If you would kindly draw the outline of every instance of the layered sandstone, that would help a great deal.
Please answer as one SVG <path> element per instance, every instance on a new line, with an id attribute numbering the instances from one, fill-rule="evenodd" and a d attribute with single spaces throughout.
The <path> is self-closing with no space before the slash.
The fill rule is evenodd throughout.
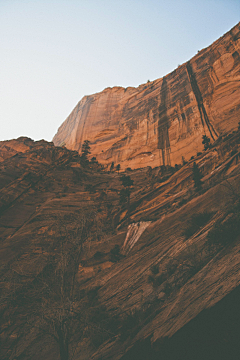
<path id="1" fill-rule="evenodd" d="M 96 156 L 98 161 L 108 165 L 113 161 L 121 164 L 122 169 L 128 167 L 137 168 L 149 165 L 153 167 L 164 164 L 174 166 L 175 163 L 182 163 L 182 156 L 187 160 L 192 156 L 203 149 L 202 140 L 202 135 L 206 134 L 213 142 L 220 135 L 236 128 L 240 118 L 240 22 L 235 27 L 207 48 L 202 50 L 188 62 L 180 66 L 171 73 L 160 79 L 141 85 L 137 88 L 130 87 L 126 88 L 118 87 L 108 88 L 99 93 L 84 97 L 61 126 L 53 139 L 54 144 L 58 146 L 64 145 L 69 149 L 80 151 L 84 140 L 88 139 L 91 143 L 92 156 Z"/>
<path id="2" fill-rule="evenodd" d="M 80 316 L 79 328 L 72 346 L 78 350 L 74 359 L 83 360 L 117 359 L 128 360 L 152 360 L 161 358 L 171 360 L 234 359 L 239 358 L 239 307 L 240 263 L 240 247 L 239 236 L 233 241 L 230 233 L 228 237 L 229 243 L 223 248 L 209 251 L 207 234 L 219 221 L 223 222 L 239 213 L 240 153 L 240 130 L 220 140 L 210 149 L 187 163 L 178 170 L 148 167 L 127 172 L 134 181 L 131 191 L 129 214 L 127 218 L 127 204 L 119 205 L 119 194 L 122 187 L 120 177 L 117 172 L 100 171 L 95 163 L 83 169 L 78 153 L 42 141 L 37 142 L 24 138 L 0 143 L 0 156 L 5 157 L 0 163 L 0 292 L 1 317 L 0 322 L 1 359 L 24 359 L 28 360 L 59 359 L 59 350 L 53 338 L 48 336 L 48 332 L 37 326 L 38 312 L 45 300 L 44 289 L 48 286 L 50 274 L 56 274 L 55 270 L 58 265 L 55 261 L 62 252 L 62 241 L 75 235 L 80 242 L 79 232 L 73 231 L 78 228 L 83 214 L 96 214 L 98 236 L 85 241 L 78 269 L 76 287 L 82 294 L 98 288 L 98 301 L 106 311 L 104 315 L 119 319 L 114 329 L 110 328 L 107 338 L 102 339 L 97 347 L 93 347 L 89 339 L 81 332 L 85 325 Z M 183 235 L 193 215 L 207 213 L 211 214 L 210 219 L 187 238 Z M 203 192 L 195 191 L 192 170 L 194 160 L 202 172 Z M 148 280 L 154 266 L 159 270 L 158 276 L 167 272 L 167 279 L 155 284 Z M 96 323 L 102 334 L 106 328 L 105 316 Z M 121 256 L 115 259 L 112 255 L 117 244 L 121 250 Z M 224 357 L 214 356 L 219 348 L 228 355 Z M 218 342 L 218 347 L 213 346 L 210 328 Z M 139 314 L 138 322 L 131 322 L 131 315 Z M 238 353 L 237 357 L 229 356 L 229 348 Z M 228 328 L 220 321 L 227 317 L 229 322 Z M 208 334 L 202 343 L 198 334 Z M 215 328 L 211 316 L 214 312 L 217 323 Z M 207 310 L 208 318 L 198 322 Z M 185 354 L 179 354 L 180 343 Z M 207 352 L 199 356 L 198 350 Z M 151 354 L 156 346 L 156 356 Z M 6 145 L 10 151 L 6 157 Z M 187 357 L 185 351 L 191 351 Z M 190 327 L 190 334 L 185 330 Z M 172 349 L 176 351 L 171 357 Z M 233 301 L 228 301 L 230 295 Z"/>

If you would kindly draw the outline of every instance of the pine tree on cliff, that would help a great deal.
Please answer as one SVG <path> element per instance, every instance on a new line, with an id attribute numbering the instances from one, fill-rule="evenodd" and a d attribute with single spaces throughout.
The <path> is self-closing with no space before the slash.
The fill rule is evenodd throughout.
<path id="1" fill-rule="evenodd" d="M 119 199 L 120 204 L 124 204 L 124 203 L 128 202 L 129 205 L 130 199 L 130 190 L 128 188 L 124 188 L 120 190 L 120 201 Z"/>
<path id="2" fill-rule="evenodd" d="M 92 157 L 91 159 L 91 163 L 96 164 L 98 163 L 96 159 L 96 157 Z"/>
<path id="3" fill-rule="evenodd" d="M 112 162 L 110 167 L 110 171 L 112 171 L 114 168 L 114 162 Z"/>
<path id="4" fill-rule="evenodd" d="M 198 165 L 194 162 L 192 170 L 193 174 L 194 186 L 197 190 L 201 190 L 202 186 L 203 183 L 202 183 L 201 179 L 203 176 L 200 171 Z"/>
<path id="5" fill-rule="evenodd" d="M 202 144 L 204 145 L 204 149 L 205 151 L 209 149 L 210 147 L 210 138 L 205 135 L 203 135 L 202 137 L 203 141 L 202 139 Z"/>
<path id="6" fill-rule="evenodd" d="M 85 140 L 82 146 L 81 160 L 81 164 L 84 166 L 87 166 L 89 164 L 88 155 L 91 153 L 90 148 L 90 142 L 89 140 Z"/>
<path id="7" fill-rule="evenodd" d="M 127 216 L 129 222 L 130 199 L 131 191 L 132 184 L 133 186 L 133 181 L 130 177 L 129 175 L 122 175 L 120 179 L 124 188 L 120 190 L 120 204 L 123 204 L 127 202 L 127 209 L 128 207 Z"/>
<path id="8" fill-rule="evenodd" d="M 120 180 L 122 181 L 122 185 L 127 188 L 130 188 L 133 184 L 134 183 L 132 179 L 131 179 L 129 175 L 125 175 L 121 176 Z"/>

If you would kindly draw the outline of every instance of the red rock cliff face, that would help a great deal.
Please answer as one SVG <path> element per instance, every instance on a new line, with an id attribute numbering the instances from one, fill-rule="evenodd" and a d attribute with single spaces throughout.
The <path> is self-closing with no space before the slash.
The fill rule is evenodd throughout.
<path id="1" fill-rule="evenodd" d="M 172 165 L 182 162 L 182 155 L 188 160 L 192 156 L 203 149 L 202 140 L 202 135 L 206 134 L 214 141 L 219 135 L 235 129 L 240 119 L 240 22 L 234 28 L 207 48 L 202 50 L 193 58 L 163 78 L 141 85 L 137 88 L 130 87 L 126 88 L 118 87 L 108 88 L 99 93 L 84 97 L 61 126 L 53 139 L 54 144 L 58 146 L 63 145 L 70 149 L 80 151 L 83 141 L 87 139 L 91 141 L 92 156 L 96 156 L 102 164 L 120 163 L 122 168 L 130 167 L 135 168 L 147 166 Z"/>

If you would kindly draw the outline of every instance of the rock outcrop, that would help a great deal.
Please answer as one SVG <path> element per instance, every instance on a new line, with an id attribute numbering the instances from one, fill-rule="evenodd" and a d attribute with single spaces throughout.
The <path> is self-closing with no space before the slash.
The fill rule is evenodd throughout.
<path id="1" fill-rule="evenodd" d="M 206 134 L 213 142 L 222 134 L 227 133 L 237 128 L 240 116 L 240 22 L 236 26 L 210 46 L 202 50 L 188 62 L 180 66 L 171 73 L 160 79 L 141 85 L 137 88 L 130 87 L 126 88 L 118 87 L 108 88 L 99 93 L 84 97 L 61 126 L 53 139 L 54 144 L 58 146 L 64 145 L 68 148 L 80 152 L 84 140 L 88 139 L 91 143 L 92 156 L 96 156 L 97 160 L 103 164 L 120 163 L 122 169 L 129 167 L 136 168 L 147 166 L 172 165 L 182 163 L 182 156 L 187 160 L 198 152 L 203 150 L 202 135 Z"/>
<path id="2" fill-rule="evenodd" d="M 79 304 L 79 322 L 69 350 L 77 351 L 74 359 L 82 360 L 119 359 L 162 359 L 177 360 L 225 359 L 234 360 L 240 357 L 239 335 L 240 261 L 240 245 L 239 241 L 240 215 L 239 187 L 240 179 L 240 129 L 215 142 L 212 148 L 196 157 L 178 169 L 160 167 L 153 169 L 147 167 L 127 172 L 135 183 L 131 188 L 130 204 L 119 204 L 119 195 L 122 185 L 118 172 L 105 172 L 94 162 L 83 168 L 78 153 L 43 141 L 36 142 L 25 138 L 0 143 L 0 167 L 0 307 L 1 311 L 0 334 L 2 359 L 59 359 L 59 349 L 56 342 L 47 334 L 52 328 L 42 326 L 43 309 L 47 300 L 53 312 L 50 318 L 58 324 L 59 294 L 61 283 L 56 273 L 63 262 L 63 245 L 66 250 L 85 236 L 79 231 L 79 225 L 94 216 L 96 222 L 91 224 L 87 231 L 89 238 L 84 242 L 79 265 L 76 275 L 76 298 L 72 306 Z M 199 168 L 202 176 L 202 191 L 195 190 L 192 170 L 194 161 Z M 81 320 L 93 319 L 97 322 L 89 325 L 99 332 L 86 333 L 89 323 Z M 211 244 L 207 235 L 219 230 L 218 235 Z M 85 312 L 85 296 L 94 301 Z M 67 260 L 66 272 L 71 267 L 73 252 Z M 70 302 L 68 297 L 66 303 L 62 304 L 64 312 Z"/>

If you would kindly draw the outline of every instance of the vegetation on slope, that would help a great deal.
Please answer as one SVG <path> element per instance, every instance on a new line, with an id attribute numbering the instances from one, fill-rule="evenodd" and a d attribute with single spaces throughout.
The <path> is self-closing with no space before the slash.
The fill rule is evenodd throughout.
<path id="1" fill-rule="evenodd" d="M 186 294 L 192 283 L 198 287 L 214 263 L 221 260 L 226 252 L 230 257 L 239 237 L 240 218 L 239 213 L 239 131 L 218 141 L 201 154 L 181 166 L 139 169 L 119 173 L 120 168 L 107 173 L 98 163 L 88 160 L 90 148 L 84 160 L 76 153 L 63 148 L 55 148 L 52 144 L 27 141 L 28 151 L 15 154 L 1 162 L 1 216 L 0 221 L 1 237 L 1 308 L 2 316 L 1 339 L 4 359 L 58 358 L 89 359 L 96 353 L 95 359 L 118 349 L 123 353 L 136 343 L 137 339 L 153 333 L 158 316 L 163 316 L 158 324 L 170 323 L 168 317 L 175 301 L 183 307 L 172 317 L 177 320 L 185 305 L 190 307 L 186 299 L 181 303 L 181 294 Z M 129 222 L 137 222 L 151 219 L 152 223 L 127 257 L 120 254 Z M 202 189 L 195 189 L 193 169 L 195 161 L 201 173 Z M 130 190 L 124 201 L 120 201 L 121 189 Z M 162 330 L 161 336 L 174 328 L 174 320 L 172 329 Z M 197 315 L 197 305 L 192 316 Z M 179 326 L 185 325 L 186 319 Z M 235 282 L 239 279 L 236 273 Z M 227 289 L 223 295 L 231 290 Z"/>

